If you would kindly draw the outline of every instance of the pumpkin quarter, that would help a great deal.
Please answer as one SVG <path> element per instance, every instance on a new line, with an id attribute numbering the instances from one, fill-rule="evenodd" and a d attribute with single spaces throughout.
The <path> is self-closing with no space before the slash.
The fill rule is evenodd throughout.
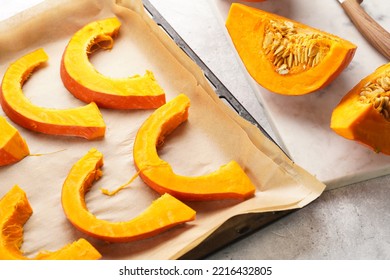
<path id="1" fill-rule="evenodd" d="M 345 138 L 359 142 L 369 147 L 376 152 L 390 155 L 390 101 L 390 62 L 378 68 L 372 73 L 363 79 L 358 83 L 344 96 L 340 102 L 334 109 L 332 113 L 330 126 L 336 133 Z"/>
<path id="2" fill-rule="evenodd" d="M 272 92 L 284 95 L 301 95 L 310 93 L 323 88 L 335 79 L 350 63 L 355 53 L 357 47 L 352 43 L 334 35 L 319 30 L 287 18 L 238 3 L 233 3 L 230 8 L 225 26 L 240 57 L 248 72 L 258 84 Z"/>

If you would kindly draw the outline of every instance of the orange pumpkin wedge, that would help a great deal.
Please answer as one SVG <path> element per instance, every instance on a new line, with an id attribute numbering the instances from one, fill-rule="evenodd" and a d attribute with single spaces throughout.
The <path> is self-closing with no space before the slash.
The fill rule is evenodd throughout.
<path id="1" fill-rule="evenodd" d="M 7 122 L 5 118 L 0 116 L 0 166 L 4 166 L 7 165 L 12 164 L 21 160 L 25 157 L 29 155 L 30 153 L 28 146 L 25 140 L 21 135 L 17 129 Z"/>
<path id="2" fill-rule="evenodd" d="M 378 68 L 372 73 L 363 79 L 357 84 L 346 94 L 335 108 L 332 114 L 330 127 L 338 134 L 347 139 L 356 141 L 369 147 L 376 152 L 390 155 L 390 105 L 389 101 L 390 97 L 390 62 Z"/>
<path id="3" fill-rule="evenodd" d="M 154 111 L 146 120 L 139 129 L 135 139 L 133 151 L 135 165 L 139 171 L 140 176 L 146 184 L 161 194 L 168 193 L 181 200 L 205 200 L 228 199 L 245 199 L 253 196 L 255 189 L 249 178 L 236 161 L 232 161 L 209 174 L 191 177 L 178 175 L 174 173 L 172 168 L 167 162 L 162 160 L 158 155 L 156 146 L 163 141 L 164 137 L 175 129 L 175 128 L 188 119 L 188 112 L 190 104 L 189 98 L 185 94 L 181 94 Z"/>
<path id="4" fill-rule="evenodd" d="M 226 22 L 226 28 L 237 51 L 248 72 L 258 84 L 272 92 L 284 95 L 301 95 L 310 93 L 325 87 L 335 79 L 350 63 L 355 53 L 357 47 L 350 42 L 334 35 L 319 30 L 287 18 L 238 3 L 233 3 L 230 8 Z"/>
<path id="5" fill-rule="evenodd" d="M 103 164 L 103 156 L 97 149 L 91 149 L 88 153 L 77 162 L 72 168 L 63 185 L 62 194 L 62 205 L 65 213 L 70 222 L 79 230 L 93 237 L 111 242 L 126 242 L 149 238 L 175 226 L 195 219 L 195 211 L 180 201 L 169 195 L 162 196 L 157 199 L 143 212 L 136 217 L 128 221 L 118 222 L 112 222 L 99 219 L 87 210 L 84 194 L 89 191 L 94 181 L 99 179 L 102 175 L 101 167 Z"/>
<path id="6" fill-rule="evenodd" d="M 23 242 L 23 226 L 32 214 L 32 210 L 25 193 L 19 186 L 15 185 L 0 201 L 0 259 L 7 260 L 25 260 L 30 259 L 24 256 L 20 250 L 21 245 Z M 33 259 L 46 260 L 96 260 L 101 258 L 101 254 L 87 241 L 82 238 L 74 242 L 65 246 L 61 249 L 54 252 L 42 251 Z"/>
<path id="7" fill-rule="evenodd" d="M 116 78 L 108 77 L 98 72 L 90 62 L 88 55 L 98 48 L 111 49 L 114 42 L 113 38 L 118 34 L 121 23 L 117 18 L 108 18 L 102 20 L 91 22 L 75 33 L 69 42 L 63 54 L 61 66 L 61 78 L 66 88 L 76 97 L 85 102 L 95 102 L 99 107 L 103 107 L 117 109 L 151 109 L 156 108 L 165 103 L 165 95 L 163 89 L 160 87 L 151 71 L 147 71 L 144 76 L 137 75 L 125 78 Z"/>
<path id="8" fill-rule="evenodd" d="M 4 111 L 10 119 L 21 126 L 31 130 L 47 134 L 82 137 L 89 140 L 103 137 L 105 133 L 105 124 L 101 114 L 96 104 L 92 103 L 82 107 L 67 109 L 59 109 L 43 108 L 35 105 L 30 102 L 23 93 L 22 87 L 32 72 L 36 68 L 48 60 L 48 56 L 43 49 L 38 49 L 22 57 L 10 65 L 4 76 L 1 87 L 1 104 Z"/>

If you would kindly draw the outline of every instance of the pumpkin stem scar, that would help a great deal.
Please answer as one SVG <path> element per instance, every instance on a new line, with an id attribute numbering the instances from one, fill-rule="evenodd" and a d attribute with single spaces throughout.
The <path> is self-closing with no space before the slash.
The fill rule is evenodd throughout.
<path id="1" fill-rule="evenodd" d="M 61 150 L 55 151 L 47 153 L 37 153 L 31 154 L 28 156 L 40 156 L 49 155 L 65 151 L 66 150 L 68 149 L 63 149 Z"/>

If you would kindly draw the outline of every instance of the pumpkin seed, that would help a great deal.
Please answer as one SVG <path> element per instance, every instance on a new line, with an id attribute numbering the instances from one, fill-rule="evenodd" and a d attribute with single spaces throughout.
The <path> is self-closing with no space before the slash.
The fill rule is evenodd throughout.
<path id="1" fill-rule="evenodd" d="M 387 110 L 383 110 L 382 113 L 386 120 L 390 120 L 390 114 L 388 110 L 386 109 Z"/>
<path id="2" fill-rule="evenodd" d="M 361 88 L 360 92 L 360 96 L 359 100 L 364 103 L 368 104 L 372 104 L 373 108 L 383 115 L 386 120 L 390 121 L 390 70 L 376 79 L 368 82 Z"/>
<path id="3" fill-rule="evenodd" d="M 292 21 L 280 21 L 270 20 L 265 29 L 265 34 L 262 45 L 263 47 L 263 51 L 269 58 L 271 62 L 275 67 L 275 71 L 283 75 L 293 72 L 294 73 L 298 73 L 306 69 L 314 67 L 319 64 L 329 50 L 329 46 L 322 43 L 322 42 L 327 36 L 322 34 L 312 33 L 300 33 Z M 280 70 L 281 64 L 286 64 L 287 68 Z M 383 83 L 388 82 L 385 79 Z"/>
<path id="4" fill-rule="evenodd" d="M 293 66 L 293 55 L 294 54 L 290 53 L 288 59 L 288 65 L 287 63 L 289 69 L 290 68 Z"/>
<path id="5" fill-rule="evenodd" d="M 278 56 L 278 54 L 282 52 L 284 50 L 285 46 L 283 45 L 279 45 L 279 47 L 275 50 L 274 55 L 277 56 Z"/>
<path id="6" fill-rule="evenodd" d="M 270 46 L 273 41 L 273 34 L 271 33 L 267 33 L 264 39 L 263 44 L 263 49 L 266 49 Z"/>

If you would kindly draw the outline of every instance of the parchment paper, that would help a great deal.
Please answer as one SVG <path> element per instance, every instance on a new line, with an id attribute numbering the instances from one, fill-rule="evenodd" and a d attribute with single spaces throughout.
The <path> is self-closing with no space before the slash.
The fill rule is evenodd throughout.
<path id="1" fill-rule="evenodd" d="M 256 196 L 243 202 L 233 200 L 205 202 L 187 202 L 197 213 L 196 220 L 177 227 L 155 237 L 136 242 L 111 244 L 89 237 L 78 231 L 67 220 L 61 207 L 61 191 L 62 185 L 72 165 L 94 146 L 104 154 L 103 176 L 86 196 L 87 206 L 98 218 L 114 221 L 130 220 L 148 206 L 159 195 L 137 178 L 130 187 L 111 197 L 102 194 L 98 188 L 114 189 L 129 180 L 136 172 L 133 164 L 132 145 L 139 126 L 154 111 L 150 110 L 101 110 L 107 126 L 106 136 L 103 140 L 89 141 L 73 137 L 51 136 L 26 130 L 10 121 L 27 141 L 32 154 L 44 154 L 29 156 L 18 163 L 0 169 L 0 197 L 4 195 L 15 183 L 25 190 L 34 212 L 26 224 L 22 249 L 26 256 L 32 257 L 40 250 L 55 250 L 81 237 L 87 238 L 102 254 L 104 259 L 176 259 L 200 243 L 226 220 L 235 215 L 245 213 L 275 211 L 303 207 L 318 197 L 326 187 L 314 177 L 288 159 L 279 148 L 261 134 L 257 128 L 240 117 L 219 99 L 200 70 L 153 21 L 143 8 L 141 1 L 130 1 L 91 0 L 73 1 L 47 1 L 0 24 L 0 72 L 2 77 L 10 62 L 42 46 L 49 56 L 48 63 L 33 73 L 23 88 L 25 94 L 35 105 L 59 109 L 85 105 L 64 89 L 59 74 L 60 60 L 66 45 L 73 33 L 89 22 L 116 15 L 123 23 L 112 51 L 98 51 L 90 59 L 98 71 L 113 77 L 131 76 L 135 74 L 144 74 L 146 69 L 153 71 L 157 80 L 165 90 L 168 101 L 181 92 L 187 94 L 191 100 L 189 120 L 178 128 L 168 137 L 159 152 L 160 156 L 172 165 L 176 173 L 191 176 L 205 174 L 234 159 L 243 167 L 257 188 Z M 0 114 L 6 116 L 1 109 Z"/>

